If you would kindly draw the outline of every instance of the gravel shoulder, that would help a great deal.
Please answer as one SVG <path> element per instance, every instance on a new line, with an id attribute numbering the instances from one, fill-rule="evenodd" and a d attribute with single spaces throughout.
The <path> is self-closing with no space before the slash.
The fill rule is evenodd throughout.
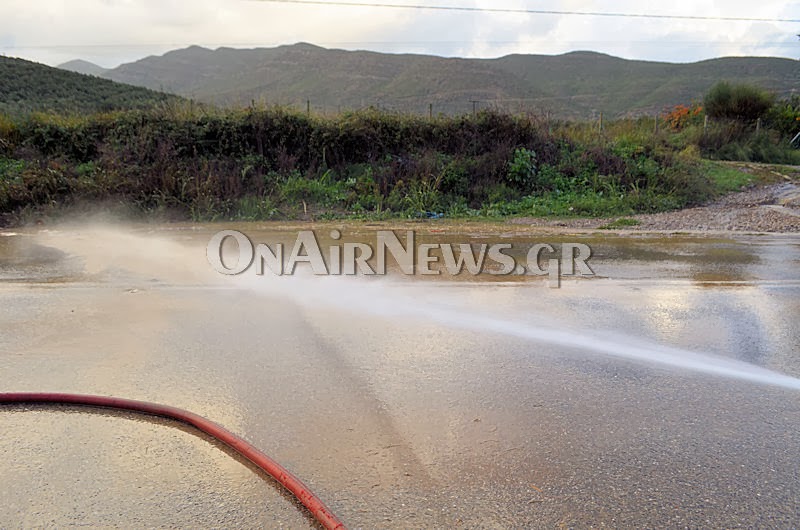
<path id="1" fill-rule="evenodd" d="M 781 182 L 757 185 L 752 185 L 746 189 L 723 196 L 706 205 L 674 211 L 651 214 L 640 214 L 625 217 L 637 220 L 638 224 L 631 226 L 619 226 L 625 230 L 658 231 L 730 231 L 800 233 L 800 182 L 795 178 L 783 176 Z M 614 222 L 621 217 L 560 219 L 524 217 L 511 220 L 512 224 L 579 229 L 597 229 Z"/>

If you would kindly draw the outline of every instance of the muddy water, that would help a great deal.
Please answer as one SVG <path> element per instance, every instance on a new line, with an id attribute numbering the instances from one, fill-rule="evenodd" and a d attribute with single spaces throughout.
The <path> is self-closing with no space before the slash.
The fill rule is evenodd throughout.
<path id="1" fill-rule="evenodd" d="M 530 276 L 326 278 L 299 274 L 291 279 L 245 274 L 232 280 L 211 272 L 204 247 L 219 226 L 78 227 L 0 234 L 0 376 L 2 391 L 59 391 L 103 394 L 168 403 L 200 413 L 239 433 L 299 475 L 352 527 L 752 527 L 794 527 L 800 524 L 800 391 L 687 368 L 710 357 L 741 369 L 800 378 L 800 238 L 756 235 L 633 235 L 538 233 L 505 226 L 422 224 L 399 227 L 417 230 L 421 242 L 512 242 L 521 257 L 532 243 L 586 242 L 593 248 L 594 278 L 566 279 L 554 290 L 544 278 Z M 221 527 L 310 526 L 308 518 L 270 482 L 205 438 L 165 421 L 69 408 L 13 407 L 0 410 L 0 527 L 117 526 Z M 258 242 L 293 241 L 298 225 L 233 225 Z M 380 226 L 336 225 L 347 241 L 371 242 Z M 693 362 L 680 367 L 648 360 L 664 347 Z M 547 330 L 568 335 L 576 340 L 552 340 Z M 334 225 L 320 225 L 321 243 Z M 614 355 L 633 349 L 643 353 L 637 357 Z"/>

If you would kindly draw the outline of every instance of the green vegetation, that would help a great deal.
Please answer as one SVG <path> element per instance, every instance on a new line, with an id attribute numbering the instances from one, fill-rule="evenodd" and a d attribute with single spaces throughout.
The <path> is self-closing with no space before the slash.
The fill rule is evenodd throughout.
<path id="1" fill-rule="evenodd" d="M 731 84 L 723 82 L 714 85 L 705 98 L 705 114 L 712 119 L 707 126 L 701 125 L 698 114 L 688 121 L 681 138 L 683 142 L 696 144 L 705 156 L 712 159 L 794 164 L 800 164 L 800 152 L 788 145 L 789 141 L 800 129 L 800 101 L 796 96 L 776 102 L 773 95 L 757 87 L 745 84 Z"/>
<path id="2" fill-rule="evenodd" d="M 719 118 L 744 122 L 753 122 L 762 117 L 772 107 L 774 98 L 768 93 L 754 86 L 743 84 L 733 84 L 723 81 L 713 86 L 705 97 L 704 102 L 706 114 L 712 118 Z"/>
<path id="3" fill-rule="evenodd" d="M 427 118 L 368 110 L 330 118 L 273 107 L 225 111 L 186 104 L 162 106 L 149 110 L 66 116 L 36 113 L 25 116 L 0 116 L 0 213 L 11 219 L 20 212 L 45 211 L 87 201 L 120 204 L 136 211 L 179 219 L 208 220 L 459 217 L 548 216 L 618 217 L 673 209 L 698 204 L 751 183 L 755 177 L 707 158 L 799 163 L 797 150 L 790 147 L 779 129 L 791 115 L 798 122 L 796 101 L 780 101 L 761 113 L 765 116 L 757 131 L 747 116 L 714 120 L 706 129 L 701 108 L 680 106 L 661 119 L 659 128 L 648 118 L 608 121 L 602 131 L 593 123 L 549 122 L 483 110 L 474 116 Z M 608 227 L 632 226 L 622 217 Z"/>
<path id="4" fill-rule="evenodd" d="M 149 109 L 158 104 L 176 103 L 180 98 L 138 87 L 124 85 L 104 79 L 79 74 L 20 59 L 0 56 L 0 114 L 21 116 L 33 112 L 52 112 L 62 114 L 80 114 L 128 109 Z"/>
<path id="5" fill-rule="evenodd" d="M 715 163 L 704 161 L 702 165 L 704 171 L 716 186 L 717 190 L 722 193 L 737 191 L 753 183 L 755 179 L 754 175 L 744 172 L 739 169 L 732 167 Z"/>
<path id="6" fill-rule="evenodd" d="M 779 134 L 786 137 L 792 137 L 797 133 L 800 128 L 800 95 L 793 95 L 789 98 L 777 102 L 767 111 L 766 121 L 770 128 L 771 128 Z"/>
<path id="7" fill-rule="evenodd" d="M 702 174 L 700 161 L 680 159 L 651 140 L 641 145 L 623 137 L 610 140 L 603 137 L 581 140 L 568 128 L 550 133 L 529 120 L 485 112 L 476 117 L 432 120 L 368 112 L 327 120 L 274 109 L 214 115 L 189 115 L 133 112 L 68 119 L 38 115 L 0 124 L 0 212 L 11 212 L 29 205 L 46 205 L 84 199 L 116 198 L 147 211 L 166 211 L 194 219 L 256 219 L 324 216 L 409 217 L 445 214 L 450 216 L 555 215 L 608 215 L 663 210 L 700 202 L 713 195 L 714 184 Z"/>

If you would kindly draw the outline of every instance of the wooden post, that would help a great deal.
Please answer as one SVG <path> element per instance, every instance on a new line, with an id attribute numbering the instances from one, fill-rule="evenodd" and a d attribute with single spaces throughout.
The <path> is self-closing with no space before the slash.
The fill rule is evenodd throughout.
<path id="1" fill-rule="evenodd" d="M 472 104 L 472 112 L 473 116 L 475 116 L 477 111 L 477 106 L 478 100 L 470 100 Z"/>
<path id="2" fill-rule="evenodd" d="M 431 103 L 429 103 L 429 118 L 432 119 L 433 113 L 433 104 Z"/>
<path id="3" fill-rule="evenodd" d="M 707 132 L 708 124 L 708 114 L 704 115 L 703 134 L 705 136 Z"/>
<path id="4" fill-rule="evenodd" d="M 309 116 L 310 114 L 310 100 L 311 99 L 307 100 L 307 107 L 306 111 Z"/>
<path id="5" fill-rule="evenodd" d="M 599 115 L 599 130 L 602 131 L 603 131 L 603 112 L 601 111 Z"/>

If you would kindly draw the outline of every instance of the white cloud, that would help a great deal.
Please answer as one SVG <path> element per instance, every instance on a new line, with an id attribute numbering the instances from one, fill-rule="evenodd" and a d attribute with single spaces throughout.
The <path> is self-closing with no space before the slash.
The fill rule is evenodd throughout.
<path id="1" fill-rule="evenodd" d="M 0 52 L 53 64 L 80 57 L 107 67 L 192 44 L 214 47 L 225 45 L 244 47 L 267 46 L 305 41 L 335 47 L 478 57 L 492 57 L 512 53 L 562 53 L 578 49 L 591 49 L 629 58 L 684 62 L 724 55 L 767 55 L 800 57 L 800 24 L 782 23 L 619 18 L 532 14 L 466 13 L 437 11 L 278 4 L 253 0 L 21 0 L 4 0 L 0 5 Z M 800 3 L 775 0 L 710 0 L 678 1 L 647 8 L 637 1 L 572 0 L 535 2 L 528 0 L 469 0 L 435 1 L 431 4 L 585 11 L 670 14 L 685 15 L 800 19 Z"/>

